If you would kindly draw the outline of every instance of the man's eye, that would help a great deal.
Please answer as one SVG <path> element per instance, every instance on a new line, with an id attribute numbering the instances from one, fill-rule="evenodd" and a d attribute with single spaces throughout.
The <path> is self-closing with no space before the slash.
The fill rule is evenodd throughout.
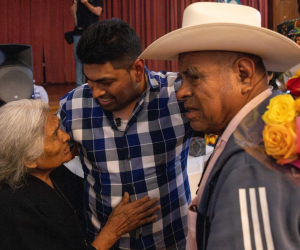
<path id="1" fill-rule="evenodd" d="M 200 77 L 196 75 L 192 75 L 188 77 L 193 81 L 198 81 L 196 80 L 200 79 Z"/>
<path id="2" fill-rule="evenodd" d="M 105 81 L 107 82 L 102 82 L 100 83 L 107 86 L 112 84 L 114 82 L 110 81 Z"/>

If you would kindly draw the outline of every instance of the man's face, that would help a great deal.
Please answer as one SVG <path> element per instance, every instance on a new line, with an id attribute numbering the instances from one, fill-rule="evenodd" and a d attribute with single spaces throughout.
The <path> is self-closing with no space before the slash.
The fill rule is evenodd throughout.
<path id="1" fill-rule="evenodd" d="M 124 69 L 114 69 L 110 62 L 103 64 L 84 64 L 84 73 L 88 80 L 88 84 L 93 94 L 93 98 L 97 99 L 103 109 L 112 112 L 121 110 L 131 104 L 137 100 L 140 94 L 138 87 L 139 86 L 136 82 L 133 68 L 129 72 Z"/>
<path id="2" fill-rule="evenodd" d="M 177 93 L 177 98 L 184 101 L 184 105 L 188 112 L 186 115 L 191 121 L 191 125 L 194 130 L 210 133 L 221 134 L 235 114 L 237 107 L 235 108 L 236 98 L 238 98 L 237 75 L 233 72 L 232 67 L 225 66 L 225 62 L 228 66 L 228 61 L 222 53 L 227 53 L 225 52 L 192 52 L 188 53 L 180 54 L 179 65 L 179 73 L 182 78 L 183 82 L 181 87 Z"/>
<path id="3" fill-rule="evenodd" d="M 296 42 L 300 47 L 300 37 L 296 37 Z"/>

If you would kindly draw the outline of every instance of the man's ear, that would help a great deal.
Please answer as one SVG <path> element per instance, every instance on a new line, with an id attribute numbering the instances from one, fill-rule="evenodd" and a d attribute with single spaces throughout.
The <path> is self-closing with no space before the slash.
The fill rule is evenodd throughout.
<path id="1" fill-rule="evenodd" d="M 26 163 L 25 161 L 25 166 L 30 169 L 33 169 L 37 167 L 37 162 L 35 161 L 27 161 Z"/>
<path id="2" fill-rule="evenodd" d="M 136 79 L 137 82 L 141 82 L 143 78 L 144 72 L 145 61 L 142 59 L 136 59 L 136 60 L 133 65 L 133 66 L 135 73 L 134 72 Z"/>
<path id="3" fill-rule="evenodd" d="M 246 94 L 250 92 L 253 87 L 254 82 L 253 81 L 254 76 L 255 72 L 255 64 L 251 59 L 245 57 L 238 59 L 236 62 L 236 66 L 237 66 L 240 83 L 241 91 L 242 94 Z"/>

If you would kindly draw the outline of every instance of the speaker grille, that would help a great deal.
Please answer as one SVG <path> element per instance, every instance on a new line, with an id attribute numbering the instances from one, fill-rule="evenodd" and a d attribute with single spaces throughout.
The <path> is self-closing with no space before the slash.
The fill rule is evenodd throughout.
<path id="1" fill-rule="evenodd" d="M 23 66 L 13 65 L 8 66 L 0 67 L 0 100 L 7 103 L 7 102 L 14 101 L 22 99 L 29 99 L 33 93 L 34 86 L 33 85 L 33 75 L 32 71 L 28 68 Z"/>

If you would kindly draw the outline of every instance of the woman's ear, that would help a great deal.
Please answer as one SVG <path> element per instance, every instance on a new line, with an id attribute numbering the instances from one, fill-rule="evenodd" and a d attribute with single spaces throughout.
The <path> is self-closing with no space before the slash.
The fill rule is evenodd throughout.
<path id="1" fill-rule="evenodd" d="M 246 94 L 250 92 L 253 87 L 253 79 L 255 71 L 255 64 L 251 59 L 244 57 L 239 59 L 238 59 L 236 63 L 237 63 L 238 70 L 240 81 L 241 92 L 242 94 Z"/>
<path id="2" fill-rule="evenodd" d="M 33 169 L 37 167 L 37 162 L 35 161 L 27 161 L 25 164 L 26 167 L 30 169 Z"/>

